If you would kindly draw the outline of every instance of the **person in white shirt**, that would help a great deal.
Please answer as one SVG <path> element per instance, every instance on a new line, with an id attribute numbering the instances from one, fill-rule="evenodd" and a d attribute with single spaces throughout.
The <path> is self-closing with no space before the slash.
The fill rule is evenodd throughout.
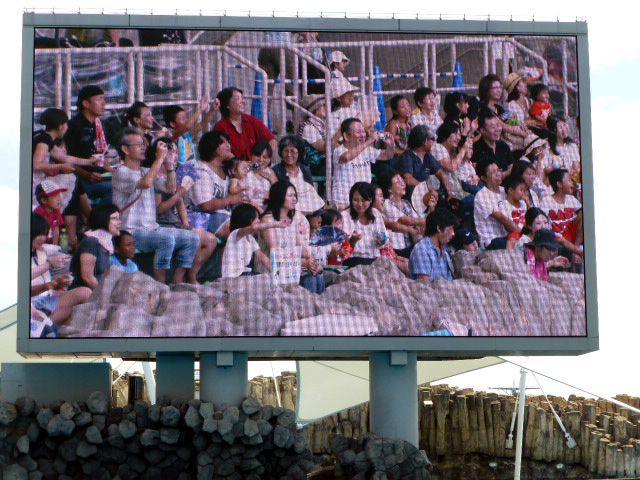
<path id="1" fill-rule="evenodd" d="M 261 262 L 267 271 L 271 272 L 271 266 L 269 258 L 260 248 L 254 236 L 259 232 L 271 228 L 287 228 L 292 222 L 288 217 L 275 221 L 260 221 L 258 208 L 250 204 L 240 204 L 233 210 L 230 222 L 230 234 L 227 240 L 223 254 L 221 272 L 222 278 L 250 275 L 256 275 L 250 265 L 254 258 Z"/>
<path id="2" fill-rule="evenodd" d="M 350 189 L 349 200 L 349 208 L 342 212 L 344 231 L 351 236 L 348 240 L 354 250 L 352 256 L 344 261 L 343 265 L 350 267 L 361 265 L 368 265 L 381 255 L 380 250 L 385 244 L 388 238 L 382 214 L 373 207 L 375 194 L 375 188 L 368 182 L 358 182 Z"/>
<path id="3" fill-rule="evenodd" d="M 430 87 L 419 87 L 414 94 L 414 99 L 415 103 L 419 108 L 421 112 L 411 115 L 408 122 L 414 127 L 417 125 L 426 125 L 431 128 L 434 132 L 437 131 L 438 127 L 444 122 L 436 110 L 437 104 L 435 93 Z"/>
<path id="4" fill-rule="evenodd" d="M 332 80 L 331 85 L 332 110 L 330 118 L 331 118 L 332 131 L 336 131 L 340 129 L 340 125 L 346 118 L 357 117 L 362 114 L 361 109 L 355 102 L 355 94 L 359 89 L 352 85 L 346 78 L 340 77 Z"/>
<path id="5" fill-rule="evenodd" d="M 394 144 L 392 138 L 377 131 L 367 132 L 361 121 L 355 118 L 349 118 L 342 123 L 341 128 L 345 143 L 337 148 L 333 154 L 334 167 L 332 183 L 332 198 L 339 210 L 345 209 L 349 202 L 349 193 L 352 186 L 357 182 L 371 182 L 371 164 L 377 161 L 390 160 L 394 155 Z M 379 140 L 383 140 L 385 148 L 379 149 L 372 147 Z"/>
<path id="6" fill-rule="evenodd" d="M 481 244 L 486 250 L 506 249 L 508 232 L 519 232 L 520 228 L 515 223 L 499 210 L 498 206 L 499 202 L 506 199 L 505 191 L 500 185 L 502 181 L 502 171 L 495 161 L 491 159 L 487 159 L 478 164 L 476 168 L 478 175 L 485 185 L 476 195 L 474 201 L 474 217 L 476 230 L 480 238 Z"/>

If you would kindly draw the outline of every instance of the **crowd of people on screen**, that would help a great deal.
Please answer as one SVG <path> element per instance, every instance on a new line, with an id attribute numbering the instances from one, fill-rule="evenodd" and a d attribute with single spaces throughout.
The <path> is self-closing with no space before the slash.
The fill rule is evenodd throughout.
<path id="1" fill-rule="evenodd" d="M 77 113 L 70 119 L 61 109 L 47 108 L 37 120 L 43 127 L 33 134 L 32 316 L 53 321 L 37 334 L 45 336 L 69 319 L 73 306 L 85 302 L 110 264 L 132 273 L 139 269 L 133 258 L 139 253 L 153 254 L 153 268 L 146 272 L 162 283 L 200 282 L 199 271 L 218 249 L 222 277 L 270 273 L 272 248 L 301 247 L 301 286 L 320 295 L 327 285 L 323 271 L 370 264 L 381 256 L 387 257 L 412 280 L 430 282 L 439 277 L 454 279 L 450 254 L 457 250 L 519 249 L 533 276 L 546 280 L 549 269 L 582 269 L 581 163 L 578 144 L 570 137 L 568 121 L 553 114 L 547 86 L 529 83 L 518 71 L 503 79 L 491 74 L 479 80 L 478 98 L 457 91 L 440 98 L 429 87 L 418 87 L 413 96 L 395 95 L 388 101 L 392 116 L 383 132 L 373 129 L 375 118 L 356 101 L 358 90 L 343 76 L 350 60 L 341 52 L 332 52 L 331 106 L 325 104 L 324 95 L 311 94 L 301 102 L 307 114 L 295 134 L 277 137 L 260 119 L 248 114 L 242 89 L 225 87 L 212 102 L 204 97 L 192 113 L 175 104 L 162 108 L 163 127 L 157 128 L 151 108 L 138 100 L 127 110 L 118 138 L 109 138 L 103 125 L 107 105 L 103 89 L 94 85 L 83 86 L 77 98 Z M 324 246 L 310 241 L 316 231 L 330 225 L 346 233 L 344 238 Z M 331 161 L 330 198 L 325 187 L 326 163 Z M 333 121 L 334 138 L 326 138 L 325 121 Z M 211 128 L 212 119 L 218 111 L 221 117 Z"/>

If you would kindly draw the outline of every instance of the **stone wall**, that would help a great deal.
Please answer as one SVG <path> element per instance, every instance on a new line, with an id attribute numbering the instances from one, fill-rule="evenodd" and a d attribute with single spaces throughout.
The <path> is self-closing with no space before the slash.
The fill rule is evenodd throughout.
<path id="1" fill-rule="evenodd" d="M 74 479 L 121 480 L 145 479 L 198 480 L 262 480 L 266 479 L 303 480 L 314 466 L 313 455 L 307 448 L 305 437 L 297 431 L 295 412 L 280 407 L 262 406 L 255 399 L 246 398 L 241 405 L 217 411 L 212 404 L 193 400 L 185 403 L 163 399 L 153 407 L 142 401 L 123 407 L 111 407 L 108 395 L 96 392 L 84 403 L 58 401 L 48 405 L 39 405 L 33 400 L 25 397 L 0 405 L 0 480 Z"/>

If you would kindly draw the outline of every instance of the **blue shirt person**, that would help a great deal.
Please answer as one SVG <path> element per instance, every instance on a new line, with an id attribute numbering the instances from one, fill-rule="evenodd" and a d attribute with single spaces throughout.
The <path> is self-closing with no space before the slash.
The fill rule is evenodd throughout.
<path id="1" fill-rule="evenodd" d="M 419 242 L 412 251 L 409 262 L 409 275 L 411 279 L 432 283 L 436 277 L 441 277 L 447 280 L 453 280 L 453 270 L 450 255 L 441 248 L 452 240 L 455 234 L 455 228 L 458 224 L 458 219 L 450 210 L 439 208 L 427 216 L 425 231 L 426 238 Z"/>

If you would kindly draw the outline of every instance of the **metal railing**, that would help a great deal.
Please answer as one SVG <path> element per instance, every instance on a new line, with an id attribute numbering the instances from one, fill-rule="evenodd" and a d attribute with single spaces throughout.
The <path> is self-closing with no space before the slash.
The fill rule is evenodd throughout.
<path id="1" fill-rule="evenodd" d="M 454 78 L 460 74 L 453 69 L 458 60 L 458 49 L 462 46 L 476 47 L 481 51 L 480 74 L 498 73 L 504 79 L 510 70 L 518 69 L 517 56 L 509 54 L 508 48 L 512 48 L 535 63 L 531 66 L 541 70 L 541 81 L 562 91 L 564 110 L 568 112 L 570 92 L 577 92 L 577 82 L 570 81 L 567 66 L 570 47 L 575 53 L 575 40 L 548 36 L 475 36 L 467 37 L 391 40 L 321 42 L 310 44 L 287 44 L 263 42 L 231 42 L 224 45 L 170 45 L 154 47 L 130 47 L 55 49 L 40 49 L 35 51 L 36 71 L 34 90 L 38 92 L 38 64 L 53 65 L 53 85 L 45 85 L 53 93 L 52 104 L 37 105 L 34 114 L 52 106 L 63 109 L 70 115 L 74 109 L 72 93 L 88 83 L 100 84 L 107 93 L 108 108 L 116 111 L 126 109 L 135 101 L 144 101 L 151 107 L 160 107 L 176 103 L 195 106 L 203 95 L 213 99 L 219 90 L 229 85 L 228 69 L 239 68 L 261 76 L 263 88 L 260 95 L 245 94 L 245 98 L 261 100 L 260 117 L 266 124 L 270 107 L 275 107 L 280 119 L 279 131 L 286 132 L 287 105 L 292 106 L 294 119 L 301 115 L 312 115 L 301 107 L 300 99 L 306 97 L 309 84 L 319 83 L 330 84 L 331 71 L 304 51 L 305 47 L 319 47 L 327 50 L 341 48 L 357 49 L 359 53 L 358 76 L 347 78 L 359 88 L 358 96 L 362 98 L 414 93 L 416 80 L 424 86 L 430 86 L 437 94 L 458 90 L 470 92 L 478 89 L 477 83 L 464 83 L 460 87 L 438 85 L 438 78 Z M 421 51 L 410 72 L 389 72 L 374 74 L 377 58 L 395 54 L 403 48 L 417 48 Z M 557 42 L 562 54 L 562 79 L 550 81 L 548 65 L 544 57 L 522 43 L 534 39 L 538 41 Z M 280 52 L 280 79 L 273 79 L 245 52 L 250 49 L 278 48 Z M 168 76 L 190 84 L 192 88 L 183 90 L 178 98 L 174 95 L 168 100 L 149 92 L 145 79 L 149 76 L 164 82 Z M 397 88 L 375 89 L 376 79 L 384 80 L 412 80 L 415 84 Z M 325 139 L 333 137 L 330 89 L 324 88 L 327 111 Z M 92 61 L 104 67 L 93 73 L 93 80 L 79 81 L 79 73 Z M 286 78 L 286 51 L 294 57 L 292 78 Z M 308 79 L 309 64 L 320 71 L 325 78 Z M 327 197 L 331 200 L 331 162 L 327 161 Z M 285 83 L 294 85 L 292 96 L 286 94 Z M 269 95 L 269 85 L 280 84 L 281 88 Z M 438 62 L 450 66 L 450 70 L 438 71 Z M 114 77 L 119 94 L 113 101 Z M 448 52 L 438 55 L 438 47 L 448 47 Z M 331 145 L 327 140 L 327 159 L 331 158 Z M 158 66 L 151 66 L 154 58 Z"/>

